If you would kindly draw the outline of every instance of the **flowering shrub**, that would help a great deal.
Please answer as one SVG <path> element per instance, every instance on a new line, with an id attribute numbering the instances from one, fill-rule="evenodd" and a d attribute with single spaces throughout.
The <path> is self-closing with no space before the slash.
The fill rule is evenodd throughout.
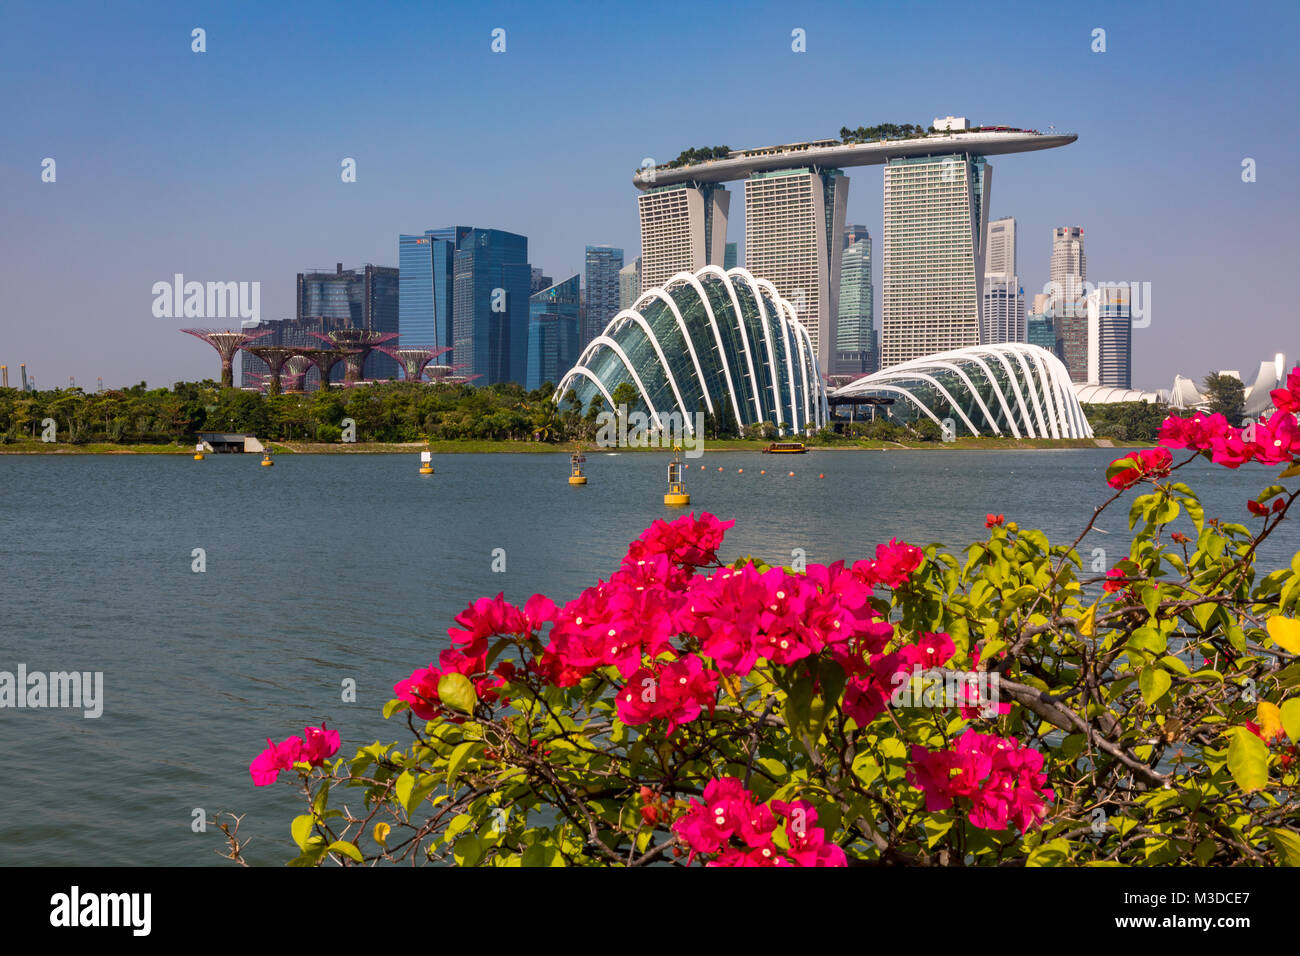
<path id="1" fill-rule="evenodd" d="M 1119 458 L 1106 472 L 1113 492 L 1072 545 L 1051 545 L 1045 535 L 989 513 L 989 537 L 956 554 L 894 540 L 876 547 L 874 558 L 791 570 L 748 558 L 726 563 L 718 557 L 731 523 L 706 514 L 656 522 L 631 544 L 618 570 L 562 606 L 538 594 L 517 608 L 502 597 L 477 599 L 458 616 L 438 661 L 396 682 L 383 716 L 405 722 L 407 744 L 373 742 L 337 759 L 338 732 L 317 728 L 261 753 L 249 768 L 256 785 L 295 771 L 309 809 L 290 826 L 300 852 L 293 864 L 449 861 L 462 865 L 679 865 L 840 866 L 852 864 L 1300 864 L 1295 818 L 1300 734 L 1300 560 L 1263 574 L 1255 565 L 1256 548 L 1282 524 L 1299 492 L 1271 484 L 1251 504 L 1257 527 L 1206 518 L 1195 493 L 1172 475 L 1199 454 L 1229 467 L 1287 464 L 1282 478 L 1298 476 L 1300 373 L 1273 397 L 1277 411 L 1252 429 L 1233 429 L 1219 415 L 1166 420 L 1158 448 Z M 1101 512 L 1141 484 L 1129 508 L 1130 548 L 1109 568 L 1086 566 L 1076 549 Z M 1171 528 L 1182 517 L 1194 536 Z M 1191 452 L 1175 465 L 1171 448 Z"/>

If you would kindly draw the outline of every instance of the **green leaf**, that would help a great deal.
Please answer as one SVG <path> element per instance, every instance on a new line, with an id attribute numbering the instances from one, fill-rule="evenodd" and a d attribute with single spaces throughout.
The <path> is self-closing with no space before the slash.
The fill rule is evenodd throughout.
<path id="1" fill-rule="evenodd" d="M 793 728 L 806 728 L 808 724 L 810 707 L 813 694 L 813 683 L 810 677 L 804 676 L 797 679 L 788 694 L 784 709 L 784 716 L 788 725 Z"/>
<path id="2" fill-rule="evenodd" d="M 358 863 L 363 863 L 364 859 L 359 849 L 351 842 L 339 840 L 330 843 L 327 849 L 328 852 L 339 853 L 348 857 Z"/>
<path id="3" fill-rule="evenodd" d="M 1300 698 L 1292 698 L 1282 703 L 1280 709 L 1282 725 L 1287 735 L 1293 743 L 1300 743 Z"/>
<path id="4" fill-rule="evenodd" d="M 480 741 L 467 741 L 460 744 L 453 750 L 448 762 L 448 768 L 446 777 L 447 785 L 450 789 L 454 784 L 455 779 L 462 767 L 484 747 Z"/>
<path id="5" fill-rule="evenodd" d="M 1227 766 L 1239 788 L 1248 791 L 1258 790 L 1266 786 L 1268 779 L 1267 763 L 1268 759 L 1268 748 L 1261 739 L 1245 728 L 1237 728 L 1228 748 Z"/>
<path id="6" fill-rule="evenodd" d="M 418 784 L 412 788 L 404 804 L 409 818 L 415 810 L 438 785 L 440 778 L 434 774 L 426 774 L 421 779 Z"/>
<path id="7" fill-rule="evenodd" d="M 545 867 L 564 866 L 564 861 L 554 846 L 540 843 L 535 843 L 524 852 L 521 865 L 525 867 Z"/>
<path id="8" fill-rule="evenodd" d="M 1030 853 L 1025 865 L 1029 867 L 1051 867 L 1063 865 L 1068 858 L 1069 850 L 1069 842 L 1063 838 L 1059 838 L 1048 843 L 1038 846 Z"/>
<path id="9" fill-rule="evenodd" d="M 1293 831 L 1277 828 L 1268 829 L 1270 840 L 1277 849 L 1283 861 L 1285 866 L 1292 867 L 1300 866 L 1300 835 Z"/>
<path id="10" fill-rule="evenodd" d="M 394 787 L 394 791 L 400 805 L 407 808 L 415 781 L 415 779 L 410 771 L 403 771 L 396 781 Z"/>
<path id="11" fill-rule="evenodd" d="M 471 833 L 466 835 L 456 842 L 453 851 L 454 858 L 458 866 L 469 867 L 477 866 L 484 856 L 485 848 L 483 840 L 476 834 Z"/>
<path id="12" fill-rule="evenodd" d="M 442 704 L 456 710 L 466 713 L 472 713 L 477 703 L 477 697 L 472 683 L 469 678 L 462 674 L 453 672 L 444 675 L 439 679 L 438 688 L 438 695 Z"/>
<path id="13" fill-rule="evenodd" d="M 314 817 L 310 814 L 296 816 L 291 823 L 291 835 L 300 849 L 305 851 L 308 839 L 311 835 L 314 822 Z"/>
<path id="14" fill-rule="evenodd" d="M 1152 666 L 1146 666 L 1140 673 L 1139 684 L 1144 702 L 1150 707 L 1170 690 L 1171 683 L 1171 677 L 1165 670 Z"/>
<path id="15" fill-rule="evenodd" d="M 383 707 L 382 712 L 382 716 L 386 719 L 390 718 L 393 714 L 402 712 L 409 708 L 409 703 L 401 699 L 395 698 L 388 701 Z"/>

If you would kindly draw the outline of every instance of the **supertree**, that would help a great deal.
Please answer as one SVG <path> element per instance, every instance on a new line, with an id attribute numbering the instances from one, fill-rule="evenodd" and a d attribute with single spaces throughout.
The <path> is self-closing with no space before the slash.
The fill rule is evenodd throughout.
<path id="1" fill-rule="evenodd" d="M 251 342 L 271 333 L 270 329 L 258 331 L 198 329 L 182 329 L 181 331 L 201 339 L 216 349 L 221 358 L 221 386 L 226 387 L 233 387 L 233 357 L 236 351 Z"/>
<path id="2" fill-rule="evenodd" d="M 296 354 L 297 350 L 293 347 L 279 346 L 258 346 L 241 345 L 242 349 L 265 362 L 269 369 L 268 382 L 268 395 L 280 395 L 281 387 L 281 371 L 286 362 Z"/>
<path id="3" fill-rule="evenodd" d="M 481 373 L 467 376 L 459 373 L 469 367 L 467 363 L 452 366 L 444 365 L 429 366 L 426 370 L 429 380 L 439 384 L 464 384 L 483 377 Z"/>
<path id="4" fill-rule="evenodd" d="M 314 332 L 308 333 L 335 348 L 347 351 L 346 361 L 345 382 L 359 382 L 363 376 L 364 363 L 370 352 L 379 346 L 398 337 L 398 332 L 382 332 L 348 327 L 334 330 L 326 333 Z"/>
<path id="5" fill-rule="evenodd" d="M 313 363 L 297 349 L 294 354 L 286 361 L 282 373 L 282 388 L 287 391 L 301 391 L 304 385 L 306 373 Z"/>
<path id="6" fill-rule="evenodd" d="M 299 348 L 295 351 L 315 366 L 320 374 L 320 389 L 327 390 L 330 386 L 330 374 L 333 368 L 339 361 L 343 360 L 351 354 L 351 350 L 334 348 Z"/>
<path id="7" fill-rule="evenodd" d="M 421 381 L 425 368 L 434 359 L 450 351 L 452 347 L 443 347 L 436 349 L 401 349 L 381 346 L 377 349 L 395 359 L 401 367 L 406 381 Z"/>

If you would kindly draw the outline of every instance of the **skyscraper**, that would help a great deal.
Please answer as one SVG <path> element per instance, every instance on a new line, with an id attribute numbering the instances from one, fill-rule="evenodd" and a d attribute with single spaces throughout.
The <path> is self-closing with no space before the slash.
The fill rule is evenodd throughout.
<path id="1" fill-rule="evenodd" d="M 1086 279 L 1086 258 L 1084 250 L 1084 236 L 1082 227 L 1056 227 L 1053 232 L 1053 247 L 1050 270 L 1050 310 L 1053 317 L 1061 350 L 1061 357 L 1073 382 L 1087 382 L 1089 357 L 1088 310 L 1083 294 L 1083 283 Z"/>
<path id="2" fill-rule="evenodd" d="M 872 241 L 865 226 L 851 225 L 844 229 L 838 314 L 835 345 L 835 357 L 830 369 L 832 374 L 857 376 L 874 372 L 878 362 L 873 316 L 874 302 L 872 275 Z"/>
<path id="3" fill-rule="evenodd" d="M 599 334 L 619 310 L 619 273 L 625 263 L 623 249 L 602 245 L 587 245 L 585 251 L 585 325 L 580 331 L 581 343 L 583 347 Z"/>
<path id="4" fill-rule="evenodd" d="M 421 234 L 399 236 L 399 319 L 400 347 L 405 348 L 451 348 L 454 343 L 453 315 L 454 303 L 453 269 L 455 252 L 461 240 L 471 231 L 470 227 L 455 226 L 428 230 Z M 436 361 L 443 364 L 453 364 L 454 353 L 446 353 Z"/>
<path id="5" fill-rule="evenodd" d="M 1025 298 L 1016 273 L 1017 252 L 1015 222 L 1014 218 L 1004 218 L 989 221 L 982 299 L 980 342 L 984 344 L 1026 341 Z"/>
<path id="6" fill-rule="evenodd" d="M 979 344 L 988 201 L 991 189 L 992 170 L 982 155 L 956 154 L 890 159 L 884 168 L 884 217 L 882 271 L 882 369 L 909 360 L 952 349 Z"/>
<path id="7" fill-rule="evenodd" d="M 500 230 L 475 228 L 468 231 L 461 239 L 454 257 L 453 352 L 455 363 L 464 366 L 464 375 L 480 375 L 485 385 L 508 381 L 523 383 L 526 379 L 531 268 L 527 260 L 527 237 Z"/>
<path id="8" fill-rule="evenodd" d="M 642 289 L 662 285 L 677 272 L 693 272 L 709 264 L 721 265 L 725 259 L 725 245 L 730 192 L 719 184 L 687 185 L 683 184 L 652 188 L 638 196 L 642 253 Z"/>
<path id="9" fill-rule="evenodd" d="M 544 275 L 541 268 L 531 268 L 530 289 L 530 295 L 534 294 L 548 288 L 554 283 L 551 277 Z"/>
<path id="10" fill-rule="evenodd" d="M 624 266 L 619 272 L 619 310 L 630 308 L 639 296 L 640 290 L 641 257 L 637 257 L 634 261 Z"/>
<path id="11" fill-rule="evenodd" d="M 1058 354 L 1056 333 L 1051 315 L 1043 313 L 1035 313 L 1027 316 L 1026 326 L 1027 330 L 1026 337 L 1028 344 L 1039 346 L 1054 354 Z"/>
<path id="12" fill-rule="evenodd" d="M 730 269 L 735 268 L 738 264 L 738 243 L 734 242 L 727 242 L 725 245 L 724 262 L 724 269 Z"/>
<path id="13" fill-rule="evenodd" d="M 988 273 L 984 276 L 980 344 L 990 344 L 1027 341 L 1027 336 L 1024 291 L 1019 285 L 1018 276 Z"/>
<path id="14" fill-rule="evenodd" d="M 753 174 L 745 180 L 746 222 L 746 267 L 754 276 L 772 281 L 779 295 L 794 305 L 797 319 L 808 331 L 820 367 L 825 373 L 831 370 L 840 287 L 841 250 L 849 181 L 840 170 L 798 168 Z"/>
<path id="15" fill-rule="evenodd" d="M 299 273 L 297 277 L 297 320 L 299 325 L 315 322 L 320 324 L 320 331 L 343 328 L 351 328 L 382 332 L 399 333 L 399 268 L 368 265 L 359 269 L 345 270 L 339 262 L 334 272 L 318 271 Z M 378 351 L 367 356 L 363 376 L 367 378 L 384 379 L 397 377 L 397 363 L 390 357 Z"/>
<path id="16" fill-rule="evenodd" d="M 534 293 L 529 299 L 528 367 L 525 385 L 528 390 L 535 390 L 547 382 L 557 386 L 563 375 L 576 363 L 579 356 L 579 314 L 580 276 L 576 274 L 569 279 Z"/>
<path id="17" fill-rule="evenodd" d="M 1017 275 L 1016 221 L 1012 216 L 990 221 L 988 225 L 988 234 L 987 253 L 985 261 L 985 275 L 993 274 L 1010 276 Z"/>
<path id="18" fill-rule="evenodd" d="M 1086 382 L 1122 388 L 1131 388 L 1131 331 L 1132 327 L 1131 304 L 1127 287 L 1102 286 L 1087 294 L 1086 302 L 1088 349 Z"/>

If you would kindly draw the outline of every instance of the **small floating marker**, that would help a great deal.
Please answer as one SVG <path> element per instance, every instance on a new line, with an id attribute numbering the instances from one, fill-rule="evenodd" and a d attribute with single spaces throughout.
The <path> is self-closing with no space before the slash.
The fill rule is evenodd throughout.
<path id="1" fill-rule="evenodd" d="M 792 471 L 791 470 L 788 474 L 788 476 L 792 477 L 794 476 L 794 472 Z"/>
<path id="2" fill-rule="evenodd" d="M 743 474 L 743 468 L 739 469 L 738 468 L 738 473 L 741 474 Z"/>
<path id="3" fill-rule="evenodd" d="M 266 452 L 260 464 L 264 467 L 269 467 L 274 465 L 269 452 Z"/>
<path id="4" fill-rule="evenodd" d="M 722 466 L 719 466 L 718 469 L 719 472 L 721 472 L 724 470 Z"/>
<path id="5" fill-rule="evenodd" d="M 419 470 L 419 475 L 430 475 L 434 474 L 434 470 L 431 464 L 431 452 L 427 451 L 421 453 L 421 466 Z"/>
<path id="6" fill-rule="evenodd" d="M 203 447 L 202 442 L 195 445 L 195 453 L 193 457 L 195 461 L 200 461 L 204 460 Z"/>
<path id="7" fill-rule="evenodd" d="M 684 468 L 681 459 L 679 446 L 674 446 L 674 458 L 668 465 L 668 490 L 664 497 L 664 504 L 670 506 L 685 506 L 690 504 L 690 497 L 684 487 Z"/>
<path id="8" fill-rule="evenodd" d="M 818 479 L 824 479 L 824 473 L 820 473 L 818 477 L 820 478 Z"/>
<path id="9" fill-rule="evenodd" d="M 571 473 L 568 480 L 569 484 L 575 486 L 585 485 L 589 482 L 583 471 L 583 465 L 586 460 L 580 449 L 571 454 Z"/>
<path id="10" fill-rule="evenodd" d="M 760 473 L 760 475 L 765 475 L 766 473 L 766 471 L 765 470 L 761 470 Z"/>

